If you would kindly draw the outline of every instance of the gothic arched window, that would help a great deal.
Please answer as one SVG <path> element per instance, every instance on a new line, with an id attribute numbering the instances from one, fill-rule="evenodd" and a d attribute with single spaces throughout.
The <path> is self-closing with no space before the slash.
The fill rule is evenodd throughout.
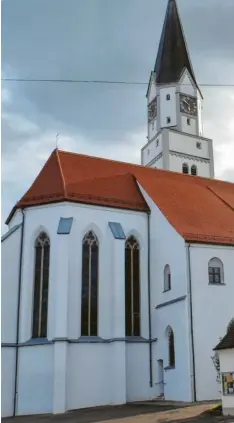
<path id="1" fill-rule="evenodd" d="M 182 171 L 184 174 L 188 174 L 189 172 L 189 168 L 187 163 L 184 163 L 182 167 Z"/>
<path id="2" fill-rule="evenodd" d="M 167 330 L 168 342 L 168 363 L 169 367 L 175 367 L 175 348 L 174 337 L 174 333 L 171 327 L 169 326 Z"/>
<path id="3" fill-rule="evenodd" d="M 48 235 L 44 232 L 40 233 L 35 242 L 35 253 L 34 276 L 34 297 L 33 314 L 32 337 L 37 338 L 47 337 L 48 304 L 49 275 L 50 253 L 50 241 Z"/>
<path id="4" fill-rule="evenodd" d="M 192 165 L 191 168 L 191 175 L 196 176 L 197 174 L 197 169 L 196 165 Z"/>
<path id="5" fill-rule="evenodd" d="M 126 241 L 125 246 L 125 330 L 126 336 L 140 336 L 140 250 L 138 242 L 134 236 L 130 236 Z"/>
<path id="6" fill-rule="evenodd" d="M 209 283 L 212 284 L 220 284 L 224 283 L 224 270 L 222 261 L 218 258 L 213 258 L 209 261 L 208 265 Z"/>
<path id="7" fill-rule="evenodd" d="M 98 330 L 98 275 L 99 249 L 99 245 L 98 240 L 95 234 L 91 230 L 83 237 L 82 258 L 82 292 L 81 315 L 81 336 L 97 336 Z"/>
<path id="8" fill-rule="evenodd" d="M 171 275 L 170 266 L 168 265 L 166 265 L 164 269 L 164 291 L 168 291 L 171 290 Z"/>

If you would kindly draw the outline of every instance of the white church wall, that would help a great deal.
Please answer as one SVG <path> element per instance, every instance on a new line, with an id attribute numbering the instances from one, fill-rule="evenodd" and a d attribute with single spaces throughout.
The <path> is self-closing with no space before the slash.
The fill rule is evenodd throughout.
<path id="1" fill-rule="evenodd" d="M 178 85 L 178 91 L 180 91 L 182 93 L 196 97 L 197 97 L 197 89 L 195 85 L 192 81 L 188 71 L 186 70 L 185 70 Z"/>
<path id="2" fill-rule="evenodd" d="M 188 164 L 189 168 L 189 174 L 191 174 L 191 166 L 194 165 L 197 167 L 197 175 L 202 177 L 206 177 L 209 178 L 210 176 L 210 167 L 209 163 L 196 160 L 191 157 L 191 158 L 175 155 L 176 154 L 170 152 L 169 155 L 169 162 L 170 170 L 177 172 L 182 173 L 182 168 L 184 163 Z"/>
<path id="3" fill-rule="evenodd" d="M 20 312 L 20 342 L 25 342 L 32 338 L 32 317 L 33 303 L 34 281 L 34 245 L 36 238 L 41 231 L 45 231 L 50 239 L 50 261 L 58 264 L 55 266 L 51 266 L 49 270 L 49 289 L 48 316 L 47 337 L 50 341 L 55 336 L 56 318 L 56 300 L 50 302 L 50 298 L 55 298 L 58 284 L 60 283 L 60 266 L 64 265 L 58 260 L 59 246 L 61 239 L 57 236 L 57 231 L 59 219 L 59 213 L 66 216 L 66 212 L 63 206 L 59 205 L 57 208 L 52 205 L 51 206 L 37 207 L 31 208 L 26 210 L 25 223 L 25 230 L 23 254 L 22 277 L 21 303 Z"/>
<path id="4" fill-rule="evenodd" d="M 223 335 L 226 331 L 227 326 L 234 313 L 233 301 L 234 293 L 233 265 L 234 261 L 234 247 L 225 247 L 205 245 L 192 245 L 191 250 L 192 293 L 193 303 L 194 334 L 195 348 L 196 381 L 197 387 L 197 400 L 210 400 L 220 398 L 220 388 L 216 381 L 216 372 L 210 357 L 214 354 L 213 349 Z M 224 284 L 220 285 L 213 285 L 209 284 L 208 273 L 208 266 L 209 260 L 214 257 L 218 258 L 222 261 L 224 268 Z"/>
<path id="5" fill-rule="evenodd" d="M 176 107 L 176 88 L 172 86 L 169 86 L 164 88 L 160 88 L 160 122 L 159 127 L 158 129 L 166 127 L 176 126 L 177 124 Z M 167 95 L 169 95 L 171 99 L 167 100 L 167 99 Z M 166 118 L 170 118 L 170 122 L 168 123 Z"/>
<path id="6" fill-rule="evenodd" d="M 46 345 L 27 346 L 19 348 L 18 383 L 17 415 L 36 414 L 53 413 L 53 372 L 54 350 L 54 345 Z"/>
<path id="7" fill-rule="evenodd" d="M 199 93 L 197 95 L 197 99 L 198 115 L 198 119 L 199 135 L 202 136 L 203 136 L 203 128 L 202 111 L 202 99 Z"/>
<path id="8" fill-rule="evenodd" d="M 22 214 L 21 210 L 18 209 L 14 214 L 11 219 L 8 225 L 10 231 L 10 229 L 14 226 L 20 224 L 22 221 Z"/>
<path id="9" fill-rule="evenodd" d="M 165 335 L 166 330 L 169 324 L 175 333 L 175 345 L 176 367 L 164 373 L 164 377 L 167 384 L 165 387 L 165 399 L 172 399 L 174 395 L 177 400 L 188 401 L 192 399 L 191 387 L 190 360 L 191 360 L 190 353 L 188 320 L 188 308 L 187 297 L 183 299 L 187 294 L 187 267 L 185 243 L 183 239 L 170 224 L 159 209 L 151 199 L 144 189 L 140 185 L 140 188 L 151 210 L 151 302 L 152 324 L 152 338 L 158 338 L 155 347 L 155 354 L 153 358 L 154 372 L 154 382 L 158 390 L 159 376 L 158 360 L 163 360 L 165 368 L 168 364 L 168 341 Z M 167 264 L 171 267 L 171 290 L 164 293 L 164 269 Z M 179 377 L 180 383 L 178 388 L 178 379 Z M 168 302 L 170 304 L 162 306 Z"/>
<path id="10" fill-rule="evenodd" d="M 146 165 L 152 162 L 157 156 L 161 154 L 163 149 L 162 140 L 162 133 L 160 133 L 160 134 L 147 144 L 142 150 L 142 157 L 143 161 L 142 164 L 145 165 Z"/>
<path id="11" fill-rule="evenodd" d="M 148 94 L 148 104 L 152 102 L 151 101 L 155 98 L 157 94 L 156 85 L 154 80 L 152 74 L 151 75 L 150 84 Z"/>
<path id="12" fill-rule="evenodd" d="M 175 151 L 179 153 L 181 153 L 188 154 L 193 156 L 197 156 L 201 158 L 209 159 L 208 139 L 201 139 L 197 137 L 192 137 L 189 135 L 173 131 L 169 131 L 169 148 L 171 151 Z M 201 145 L 199 149 L 197 145 L 198 141 Z"/>
<path id="13" fill-rule="evenodd" d="M 197 133 L 197 124 L 196 119 L 189 117 L 185 116 L 181 116 L 181 128 L 182 132 L 188 133 L 189 134 L 196 135 Z"/>
<path id="14" fill-rule="evenodd" d="M 151 164 L 150 167 L 156 168 L 159 169 L 163 169 L 163 159 L 162 157 L 160 158 Z"/>
<path id="15" fill-rule="evenodd" d="M 169 364 L 169 346 L 167 330 L 169 326 L 172 328 L 174 334 L 175 352 L 175 368 L 169 368 L 164 371 L 164 394 L 166 400 L 189 401 L 192 401 L 191 380 L 189 345 L 189 340 L 188 335 L 189 331 L 188 324 L 188 308 L 187 297 L 185 299 L 167 306 L 156 309 L 155 318 L 158 336 L 157 347 L 157 359 L 155 361 L 156 369 L 158 366 L 157 360 L 164 360 L 162 361 L 165 369 Z M 159 377 L 159 371 L 157 371 L 157 382 L 160 382 Z"/>
<path id="16" fill-rule="evenodd" d="M 155 137 L 158 131 L 158 126 L 157 119 L 155 119 L 151 121 L 148 124 L 148 139 L 151 140 L 152 140 L 153 137 Z"/>
<path id="17" fill-rule="evenodd" d="M 115 240 L 108 225 L 109 221 L 120 222 L 127 237 L 131 234 L 135 235 L 140 244 L 141 250 L 141 278 L 142 302 L 141 306 L 142 312 L 142 336 L 146 336 L 148 327 L 146 286 L 147 288 L 147 216 L 143 213 L 110 209 L 92 206 L 87 206 L 75 204 L 69 207 L 69 211 L 70 215 L 74 216 L 72 231 L 70 235 L 71 243 L 71 254 L 70 258 L 71 264 L 68 296 L 70 304 L 68 314 L 68 336 L 74 339 L 80 336 L 80 322 L 81 306 L 80 302 L 81 282 L 82 239 L 84 235 L 89 229 L 93 229 L 99 238 L 99 247 L 100 247 L 99 260 L 99 335 L 105 339 L 113 337 L 113 300 L 114 302 L 113 291 L 114 286 L 113 277 L 114 244 L 119 245 L 122 250 L 122 260 L 115 264 L 116 268 L 124 270 L 124 255 L 125 243 L 121 240 Z M 125 336 L 123 324 L 121 336 Z M 124 304 L 122 304 L 124 314 Z M 121 287 L 124 291 L 124 286 Z"/>
<path id="18" fill-rule="evenodd" d="M 113 381 L 111 375 L 111 354 L 112 344 L 90 344 L 72 344 L 68 346 L 67 367 L 67 410 L 72 409 L 106 405 L 110 405 L 112 400 L 111 394 Z"/>
<path id="19" fill-rule="evenodd" d="M 1 417 L 7 417 L 13 415 L 14 401 L 14 397 L 15 375 L 15 355 L 16 349 L 13 347 L 2 347 L 1 350 Z"/>
<path id="20" fill-rule="evenodd" d="M 2 252 L 1 253 L 2 263 L 5 263 L 1 270 L 1 343 L 12 343 L 16 341 L 16 332 L 17 312 L 18 296 L 19 274 L 19 263 L 21 235 L 21 228 L 19 228 L 1 243 Z"/>
<path id="21" fill-rule="evenodd" d="M 127 343 L 126 346 L 126 398 L 128 402 L 140 401 L 145 400 L 149 400 L 155 398 L 157 394 L 157 388 L 154 383 L 153 384 L 153 387 L 150 387 L 149 364 L 149 343 Z M 153 372 L 153 382 L 155 378 L 155 374 Z"/>
<path id="22" fill-rule="evenodd" d="M 136 236 L 140 244 L 141 294 L 141 336 L 148 339 L 148 303 L 147 280 L 147 215 L 143 213 L 67 203 L 36 207 L 26 210 L 24 247 L 23 252 L 22 282 L 20 323 L 20 342 L 23 343 L 31 339 L 34 275 L 34 242 L 41 230 L 46 231 L 50 239 L 50 261 L 48 323 L 47 339 L 52 340 L 58 338 L 75 340 L 80 337 L 81 289 L 81 271 L 82 241 L 83 237 L 88 230 L 94 230 L 99 240 L 99 325 L 98 336 L 108 342 L 97 344 L 92 343 L 82 344 L 81 342 L 69 344 L 66 364 L 61 360 L 61 373 L 68 374 L 65 385 L 55 392 L 52 401 L 50 392 L 54 369 L 59 366 L 60 354 L 58 349 L 52 361 L 50 357 L 50 349 L 53 345 L 23 347 L 20 349 L 18 414 L 51 412 L 56 408 L 62 391 L 67 392 L 74 392 L 74 386 L 85 381 L 80 376 L 82 369 L 87 369 L 86 376 L 89 371 L 90 356 L 95 356 L 95 361 L 100 364 L 93 369 L 91 384 L 102 392 L 101 397 L 97 396 L 96 403 L 89 403 L 88 397 L 79 399 L 72 393 L 69 405 L 64 401 L 65 406 L 70 408 L 93 405 L 100 405 L 112 403 L 123 403 L 126 399 L 126 370 L 129 376 L 134 369 L 126 369 L 125 342 L 111 342 L 111 338 L 125 338 L 125 303 L 124 260 L 125 242 L 121 240 L 115 240 L 108 225 L 109 221 L 120 222 L 127 236 L 132 234 Z M 73 217 L 73 223 L 70 235 L 56 235 L 60 216 L 65 217 Z M 115 369 L 115 375 L 112 379 L 120 381 L 113 388 L 107 380 L 106 369 L 107 358 L 111 348 L 115 360 L 111 367 Z M 33 390 L 40 396 L 40 401 L 36 404 L 33 397 L 31 404 L 27 403 L 27 394 L 32 388 L 32 382 L 36 385 Z M 140 391 L 138 398 L 144 391 L 144 399 L 149 391 L 149 375 L 146 376 L 147 386 L 138 385 Z M 142 367 L 148 367 L 149 359 L 147 354 L 142 357 Z M 81 357 L 80 368 L 77 364 L 77 355 Z M 28 361 L 32 363 L 27 370 Z"/>

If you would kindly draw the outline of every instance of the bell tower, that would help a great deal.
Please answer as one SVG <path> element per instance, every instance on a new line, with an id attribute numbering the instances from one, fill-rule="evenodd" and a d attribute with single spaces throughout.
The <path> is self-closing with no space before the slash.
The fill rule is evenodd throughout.
<path id="1" fill-rule="evenodd" d="M 141 161 L 143 165 L 212 178 L 214 177 L 213 140 L 203 137 L 202 118 L 202 103 L 203 97 L 196 80 L 189 55 L 183 30 L 177 7 L 176 0 L 169 0 L 161 36 L 154 69 L 151 73 L 146 96 L 147 100 L 148 130 L 147 143 L 143 148 L 141 154 Z"/>

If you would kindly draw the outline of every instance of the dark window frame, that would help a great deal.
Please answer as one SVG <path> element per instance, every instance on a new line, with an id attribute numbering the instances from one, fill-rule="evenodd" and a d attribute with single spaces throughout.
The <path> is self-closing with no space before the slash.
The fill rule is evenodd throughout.
<path id="1" fill-rule="evenodd" d="M 183 163 L 182 168 L 182 173 L 185 174 L 189 174 L 189 167 L 187 163 Z"/>
<path id="2" fill-rule="evenodd" d="M 32 328 L 32 338 L 47 338 L 48 314 L 49 286 L 50 262 L 50 240 L 48 235 L 43 231 L 37 236 L 35 243 L 34 274 L 34 286 L 33 305 Z"/>
<path id="3" fill-rule="evenodd" d="M 171 122 L 171 117 L 168 116 L 166 119 L 167 119 L 167 124 L 170 124 Z"/>
<path id="4" fill-rule="evenodd" d="M 141 315 L 140 292 L 140 248 L 139 244 L 137 240 L 134 236 L 129 236 L 125 243 L 125 336 L 140 336 L 141 330 Z"/>
<path id="5" fill-rule="evenodd" d="M 175 368 L 175 346 L 174 333 L 171 327 L 170 327 L 168 331 L 168 352 L 169 354 L 168 359 L 169 367 L 171 368 Z"/>
<path id="6" fill-rule="evenodd" d="M 193 176 L 197 176 L 197 166 L 196 165 L 192 165 L 191 168 L 191 175 Z"/>
<path id="7" fill-rule="evenodd" d="M 170 99 L 170 94 L 167 94 L 166 96 L 166 100 L 169 101 Z"/>
<path id="8" fill-rule="evenodd" d="M 81 300 L 81 336 L 98 336 L 98 304 L 99 282 L 99 244 L 98 239 L 94 232 L 91 230 L 84 235 L 82 242 L 82 277 Z"/>
<path id="9" fill-rule="evenodd" d="M 164 292 L 166 292 L 171 290 L 171 270 L 169 265 L 167 264 L 164 269 Z"/>
<path id="10" fill-rule="evenodd" d="M 221 268 L 216 266 L 209 266 L 208 269 L 209 279 L 209 283 L 212 284 L 222 284 Z"/>

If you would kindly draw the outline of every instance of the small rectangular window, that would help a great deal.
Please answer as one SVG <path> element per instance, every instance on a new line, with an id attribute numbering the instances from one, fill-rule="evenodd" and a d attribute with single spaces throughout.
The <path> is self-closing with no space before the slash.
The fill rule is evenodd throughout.
<path id="1" fill-rule="evenodd" d="M 159 145 L 159 140 L 157 138 L 156 143 L 156 147 L 160 146 Z"/>
<path id="2" fill-rule="evenodd" d="M 170 100 L 170 94 L 167 94 L 166 97 L 167 100 Z"/>
<path id="3" fill-rule="evenodd" d="M 189 125 L 191 125 L 191 121 L 190 118 L 187 118 L 187 125 L 191 126 Z"/>
<path id="4" fill-rule="evenodd" d="M 209 283 L 214 284 L 220 284 L 221 282 L 221 271 L 219 267 L 209 267 Z"/>
<path id="5" fill-rule="evenodd" d="M 69 218 L 65 218 L 61 217 L 59 223 L 58 227 L 57 234 L 70 234 L 72 226 L 73 221 L 73 217 Z"/>
<path id="6" fill-rule="evenodd" d="M 171 123 L 171 118 L 169 117 L 167 117 L 167 124 Z"/>
<path id="7" fill-rule="evenodd" d="M 113 235 L 115 239 L 125 239 L 126 237 L 123 229 L 121 224 L 117 222 L 108 222 L 110 228 Z"/>
<path id="8" fill-rule="evenodd" d="M 200 149 L 202 148 L 201 142 L 197 142 L 196 145 L 197 148 Z"/>

